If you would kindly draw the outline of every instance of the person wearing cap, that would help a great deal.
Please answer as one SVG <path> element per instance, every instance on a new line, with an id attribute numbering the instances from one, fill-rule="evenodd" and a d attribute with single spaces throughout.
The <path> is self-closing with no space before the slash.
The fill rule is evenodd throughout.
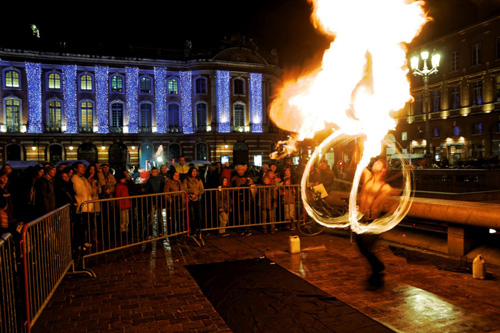
<path id="1" fill-rule="evenodd" d="M 98 173 L 99 181 L 99 183 L 101 187 L 101 197 L 104 198 L 112 198 L 115 191 L 116 181 L 115 177 L 110 173 L 109 166 L 108 164 L 103 164 L 101 165 L 102 169 L 102 172 Z"/>
<path id="2" fill-rule="evenodd" d="M 55 183 L 55 177 L 57 169 L 55 165 L 51 164 L 45 164 L 44 169 L 44 175 L 35 182 L 35 207 L 37 215 L 40 216 L 44 215 L 56 209 L 56 201 L 54 185 Z"/>

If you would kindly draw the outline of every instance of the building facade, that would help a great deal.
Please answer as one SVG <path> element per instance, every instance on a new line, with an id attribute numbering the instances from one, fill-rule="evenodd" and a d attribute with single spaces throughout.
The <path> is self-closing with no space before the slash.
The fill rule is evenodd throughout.
<path id="1" fill-rule="evenodd" d="M 245 162 L 252 164 L 267 163 L 276 143 L 287 135 L 274 126 L 268 117 L 267 109 L 272 97 L 274 85 L 282 74 L 275 57 L 264 56 L 250 47 L 228 45 L 215 53 L 198 57 L 191 54 L 189 58 L 172 60 L 153 58 L 124 58 L 62 53 L 48 53 L 0 49 L 1 84 L 0 89 L 0 163 L 19 161 L 53 162 L 84 159 L 91 163 L 109 163 L 114 167 L 124 167 L 129 164 L 144 169 L 148 161 L 160 159 L 159 164 L 184 156 L 187 161 L 198 160 L 214 162 L 228 159 L 231 164 Z"/>
<path id="2" fill-rule="evenodd" d="M 392 138 L 401 145 L 404 153 L 423 154 L 428 148 L 437 162 L 447 160 L 451 165 L 470 161 L 497 159 L 500 154 L 500 17 L 495 17 L 419 45 L 413 45 L 408 56 L 427 50 L 431 53 L 436 52 L 442 56 L 438 74 L 429 76 L 427 99 L 422 78 L 409 73 L 414 101 L 408 104 L 398 115 L 398 124 Z M 430 142 L 426 142 L 426 117 L 425 110 L 429 111 Z M 427 107 L 423 106 L 427 100 Z"/>

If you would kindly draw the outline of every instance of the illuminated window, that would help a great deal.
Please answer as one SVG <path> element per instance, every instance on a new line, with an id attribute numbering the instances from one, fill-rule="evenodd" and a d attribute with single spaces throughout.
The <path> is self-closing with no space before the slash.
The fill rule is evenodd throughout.
<path id="1" fill-rule="evenodd" d="M 51 90 L 60 90 L 61 88 L 61 75 L 58 73 L 52 72 L 54 73 L 49 73 L 48 78 L 48 88 Z"/>
<path id="2" fill-rule="evenodd" d="M 5 71 L 4 72 L 4 79 L 5 87 L 8 88 L 20 88 L 20 75 L 18 70 L 10 69 Z"/>
<path id="3" fill-rule="evenodd" d="M 433 131 L 433 136 L 436 137 L 440 137 L 440 132 L 439 128 L 434 128 Z"/>
<path id="4" fill-rule="evenodd" d="M 440 91 L 438 90 L 436 90 L 432 92 L 432 108 L 431 112 L 439 112 L 440 110 Z"/>
<path id="5" fill-rule="evenodd" d="M 245 126 L 245 105 L 241 103 L 238 103 L 234 105 L 233 112 L 233 126 L 236 128 L 240 128 Z"/>
<path id="6" fill-rule="evenodd" d="M 90 101 L 84 101 L 80 103 L 80 132 L 92 132 L 93 130 L 93 103 Z"/>
<path id="7" fill-rule="evenodd" d="M 178 80 L 174 79 L 169 79 L 168 82 L 168 94 L 175 95 L 179 94 L 178 93 Z"/>
<path id="8" fill-rule="evenodd" d="M 80 77 L 80 90 L 83 91 L 92 91 L 93 89 L 93 79 L 91 75 L 87 74 L 82 74 Z"/>
<path id="9" fill-rule="evenodd" d="M 147 94 L 153 93 L 152 92 L 152 80 L 150 77 L 146 76 L 142 76 L 141 78 L 140 76 L 140 84 L 139 82 L 140 88 L 140 93 Z"/>
<path id="10" fill-rule="evenodd" d="M 110 122 L 112 130 L 117 131 L 122 129 L 123 125 L 123 116 L 124 104 L 120 102 L 116 102 L 111 104 L 111 122 Z"/>
<path id="11" fill-rule="evenodd" d="M 482 81 L 474 81 L 472 85 L 472 105 L 482 105 Z"/>
<path id="12" fill-rule="evenodd" d="M 402 141 L 407 141 L 407 132 L 402 132 Z"/>
<path id="13" fill-rule="evenodd" d="M 453 129 L 453 135 L 455 136 L 459 136 L 461 134 L 461 130 L 459 126 L 454 126 Z"/>
<path id="14" fill-rule="evenodd" d="M 123 84 L 124 81 L 122 76 L 117 75 L 113 75 L 112 77 L 111 75 L 111 82 L 110 86 L 111 88 L 111 92 L 123 92 L 124 89 Z"/>
<path id="15" fill-rule="evenodd" d="M 21 101 L 16 98 L 7 98 L 5 101 L 5 111 L 7 132 L 20 132 L 21 118 Z"/>
<path id="16" fill-rule="evenodd" d="M 57 100 L 50 100 L 48 103 L 48 130 L 51 132 L 56 131 L 60 131 L 61 129 L 62 109 L 62 105 L 61 101 Z"/>
<path id="17" fill-rule="evenodd" d="M 450 103 L 451 109 L 456 109 L 460 108 L 460 87 L 458 86 L 453 86 L 449 88 L 450 98 Z"/>
<path id="18" fill-rule="evenodd" d="M 207 92 L 207 83 L 206 79 L 202 77 L 203 78 L 197 78 L 195 81 L 195 93 L 198 94 L 206 94 Z"/>
<path id="19" fill-rule="evenodd" d="M 199 160 L 204 160 L 204 161 L 208 160 L 208 148 L 206 143 L 199 143 L 197 144 L 196 145 L 196 159 Z"/>
<path id="20" fill-rule="evenodd" d="M 234 95 L 244 95 L 244 81 L 243 79 L 236 78 L 233 82 L 233 91 Z"/>
<path id="21" fill-rule="evenodd" d="M 472 126 L 471 131 L 473 135 L 481 135 L 482 133 L 482 123 L 473 123 Z"/>

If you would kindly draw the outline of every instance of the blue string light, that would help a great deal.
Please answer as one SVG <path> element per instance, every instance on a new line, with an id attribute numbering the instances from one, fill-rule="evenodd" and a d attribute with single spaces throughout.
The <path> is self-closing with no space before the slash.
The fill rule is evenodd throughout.
<path id="1" fill-rule="evenodd" d="M 217 109 L 218 129 L 217 129 L 219 133 L 229 133 L 231 130 L 230 103 L 230 72 L 218 70 L 216 73 L 216 87 Z"/>
<path id="2" fill-rule="evenodd" d="M 109 118 L 108 105 L 109 95 L 108 90 L 109 66 L 95 66 L 96 86 L 96 106 L 97 128 L 97 133 L 109 133 Z"/>
<path id="3" fill-rule="evenodd" d="M 37 63 L 25 63 L 27 79 L 28 108 L 28 126 L 27 133 L 43 133 L 44 128 L 42 118 L 42 107 L 41 84 L 41 75 L 42 73 L 41 64 Z"/>
<path id="4" fill-rule="evenodd" d="M 167 87 L 166 80 L 167 72 L 165 68 L 161 67 L 154 67 L 155 83 L 155 89 L 156 95 L 155 99 L 156 107 L 156 133 L 167 133 L 166 109 L 167 91 Z"/>
<path id="5" fill-rule="evenodd" d="M 64 113 L 66 128 L 65 133 L 69 133 L 71 134 L 78 133 L 77 101 L 76 81 L 77 77 L 77 65 L 63 65 L 62 80 L 63 87 L 64 109 Z"/>
<path id="6" fill-rule="evenodd" d="M 258 73 L 250 73 L 250 107 L 251 127 L 252 125 L 251 131 L 254 133 L 262 133 L 263 131 L 262 120 L 263 122 L 263 114 L 262 91 L 262 74 Z"/>
<path id="7" fill-rule="evenodd" d="M 128 133 L 138 133 L 138 91 L 139 73 L 139 69 L 136 67 L 126 67 L 126 93 L 128 116 Z"/>
<path id="8" fill-rule="evenodd" d="M 180 74 L 180 84 L 181 106 L 181 124 L 184 134 L 190 134 L 194 133 L 193 127 L 192 106 L 192 102 L 191 98 L 192 92 L 192 71 L 181 71 Z"/>

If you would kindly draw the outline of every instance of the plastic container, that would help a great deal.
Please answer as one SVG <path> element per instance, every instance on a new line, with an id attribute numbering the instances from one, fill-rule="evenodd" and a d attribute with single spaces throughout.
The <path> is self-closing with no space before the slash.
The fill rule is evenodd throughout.
<path id="1" fill-rule="evenodd" d="M 485 261 L 483 257 L 479 254 L 474 258 L 472 268 L 472 274 L 473 278 L 478 279 L 485 279 L 486 272 L 485 265 Z"/>
<path id="2" fill-rule="evenodd" d="M 295 235 L 293 236 L 289 236 L 289 252 L 293 254 L 296 253 L 300 253 L 300 240 L 299 236 Z"/>

